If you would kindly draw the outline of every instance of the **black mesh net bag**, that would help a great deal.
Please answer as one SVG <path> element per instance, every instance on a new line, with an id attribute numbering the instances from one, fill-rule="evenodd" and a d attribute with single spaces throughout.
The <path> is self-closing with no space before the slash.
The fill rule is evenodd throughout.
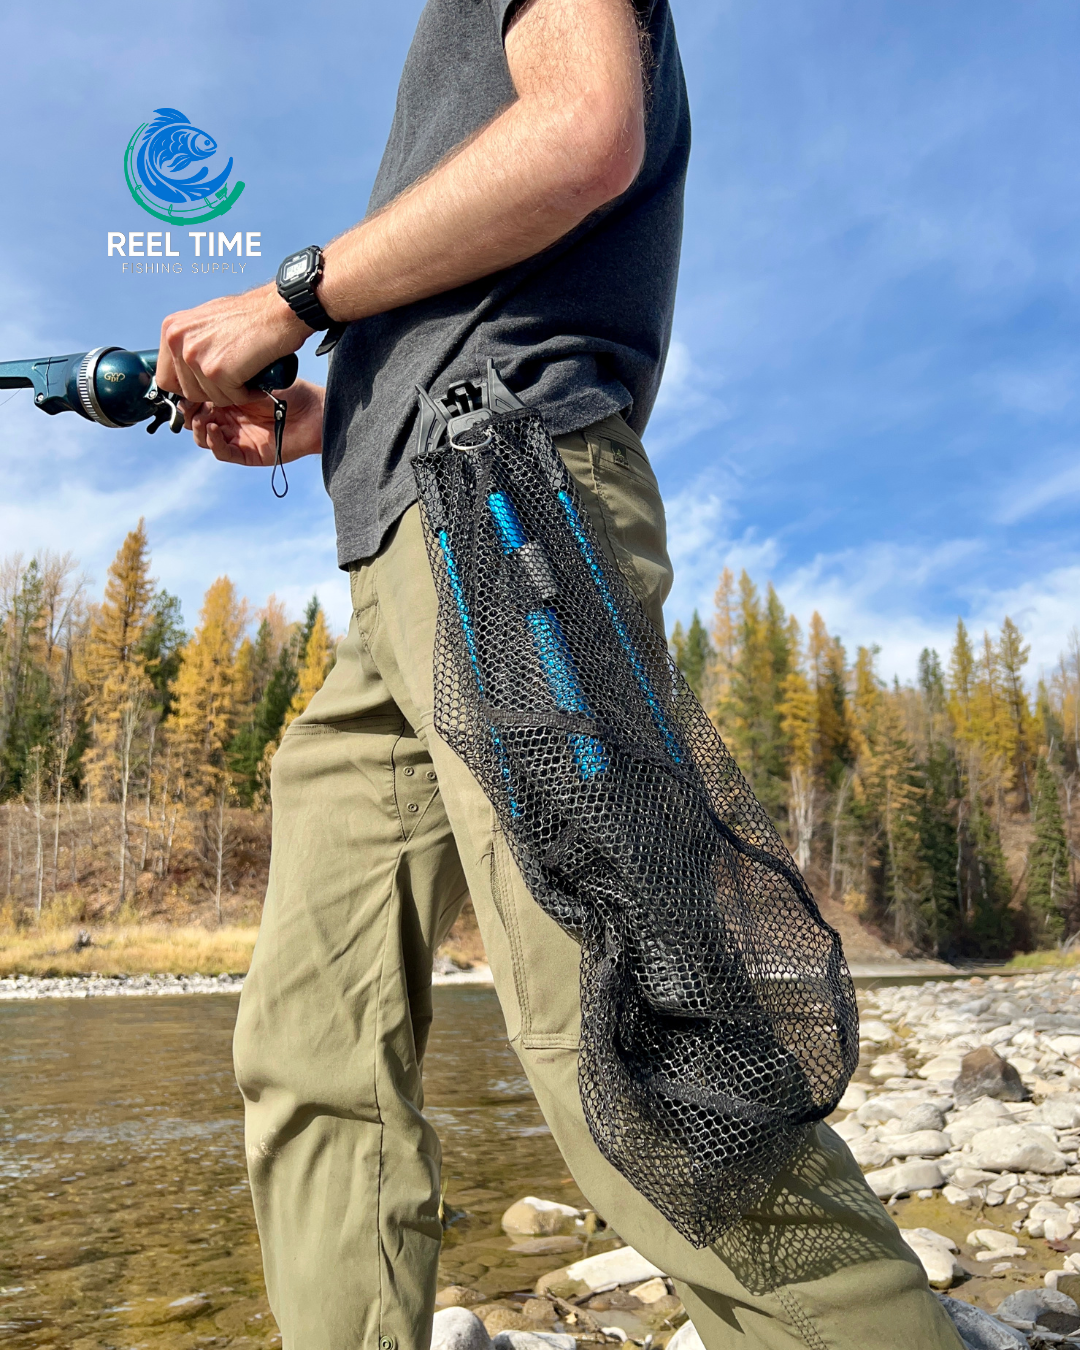
<path id="1" fill-rule="evenodd" d="M 600 1151 L 695 1246 L 707 1246 L 753 1207 L 804 1142 L 810 1125 L 833 1111 L 858 1060 L 857 1009 L 838 934 L 825 923 L 787 849 L 621 574 L 605 557 L 544 423 L 501 386 L 489 363 L 488 380 L 456 387 L 438 406 L 424 395 L 416 476 L 438 603 L 435 655 L 435 725 L 487 793 L 532 897 L 581 944 L 582 1035 L 578 1081 L 586 1119 Z"/>

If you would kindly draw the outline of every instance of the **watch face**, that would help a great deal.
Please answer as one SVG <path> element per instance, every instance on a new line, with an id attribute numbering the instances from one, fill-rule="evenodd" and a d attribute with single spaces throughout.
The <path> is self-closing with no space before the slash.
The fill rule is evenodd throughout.
<path id="1" fill-rule="evenodd" d="M 301 253 L 286 261 L 282 270 L 282 283 L 287 283 L 306 274 L 310 266 L 310 261 L 306 253 Z"/>

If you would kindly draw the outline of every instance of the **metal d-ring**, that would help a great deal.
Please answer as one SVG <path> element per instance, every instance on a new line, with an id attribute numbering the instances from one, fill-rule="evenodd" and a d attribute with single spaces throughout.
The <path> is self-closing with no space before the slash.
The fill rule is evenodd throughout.
<path id="1" fill-rule="evenodd" d="M 473 450 L 483 448 L 490 444 L 493 438 L 493 432 L 489 429 L 485 440 L 477 442 L 461 443 L 455 440 L 452 436 L 448 435 L 448 444 L 453 448 L 459 451 Z"/>

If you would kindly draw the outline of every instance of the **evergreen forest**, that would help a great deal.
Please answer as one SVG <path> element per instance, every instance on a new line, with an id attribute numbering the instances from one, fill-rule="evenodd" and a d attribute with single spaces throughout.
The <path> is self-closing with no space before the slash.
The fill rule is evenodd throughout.
<path id="1" fill-rule="evenodd" d="M 805 633 L 794 615 L 787 614 L 772 584 L 762 593 L 745 571 L 738 580 L 726 569 L 719 580 L 710 629 L 695 611 L 689 626 L 675 625 L 671 645 L 678 666 L 707 709 L 756 793 L 777 822 L 816 893 L 837 901 L 901 951 L 953 958 L 995 958 L 1019 950 L 1064 945 L 1080 929 L 1075 818 L 1080 734 L 1080 633 L 1074 627 L 1055 669 L 1032 684 L 1025 669 L 1030 652 L 1017 625 L 1006 615 L 998 633 L 973 634 L 958 619 L 950 651 L 922 650 L 914 683 L 887 682 L 876 667 L 876 648 L 859 647 L 852 658 L 815 611 Z"/>

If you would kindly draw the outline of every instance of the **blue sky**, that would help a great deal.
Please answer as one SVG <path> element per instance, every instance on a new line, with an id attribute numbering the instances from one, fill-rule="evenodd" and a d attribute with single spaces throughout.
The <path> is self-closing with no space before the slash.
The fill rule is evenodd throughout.
<path id="1" fill-rule="evenodd" d="M 979 630 L 1011 613 L 1033 642 L 1032 669 L 1051 666 L 1080 613 L 1080 403 L 1076 360 L 1080 278 L 1080 82 L 1076 78 L 1080 12 L 1070 0 L 985 0 L 978 7 L 949 0 L 674 1 L 695 125 L 675 338 L 660 400 L 645 438 L 665 494 L 676 577 L 668 622 L 705 609 L 724 563 L 773 582 L 803 623 L 815 607 L 847 644 L 880 643 L 882 673 L 909 677 L 923 644 L 946 648 L 958 613 Z M 156 14 L 118 23 L 104 8 L 61 0 L 44 10 L 5 6 L 0 38 L 10 57 L 0 89 L 5 210 L 0 215 L 0 360 L 114 344 L 155 346 L 161 316 L 233 288 L 220 276 L 124 277 L 105 249 L 106 232 L 152 225 L 127 194 L 121 164 L 127 137 L 156 107 L 175 106 L 216 137 L 247 187 L 222 226 L 262 232 L 264 260 L 251 260 L 243 284 L 265 280 L 286 252 L 337 233 L 361 216 L 392 115 L 395 87 L 419 3 L 186 4 L 182 22 Z M 313 460 L 293 467 L 288 500 L 275 502 L 265 475 L 215 463 L 184 434 L 104 431 L 72 416 L 44 418 L 23 393 L 0 406 L 0 550 L 73 549 L 99 584 L 124 531 L 145 514 L 161 583 L 181 595 L 189 624 L 212 578 L 227 571 L 256 606 L 273 590 L 296 612 L 316 588 L 341 629 L 348 618 L 347 586 L 334 564 L 332 516 Z M 321 363 L 305 352 L 303 372 L 317 379 Z"/>

